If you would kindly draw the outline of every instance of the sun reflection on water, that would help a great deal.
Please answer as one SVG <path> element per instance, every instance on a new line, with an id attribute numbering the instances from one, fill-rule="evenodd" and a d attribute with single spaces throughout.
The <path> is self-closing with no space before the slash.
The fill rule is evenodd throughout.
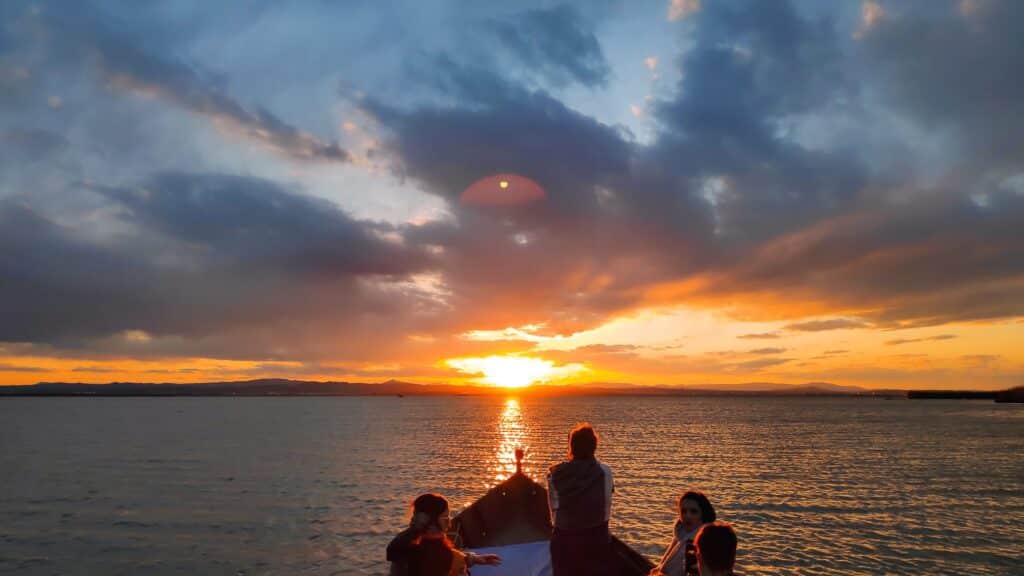
<path id="1" fill-rule="evenodd" d="M 505 407 L 498 425 L 501 441 L 497 451 L 497 456 L 493 470 L 495 483 L 503 481 L 514 474 L 516 467 L 515 452 L 516 448 L 529 449 L 523 443 L 527 435 L 527 431 L 518 398 L 508 398 L 505 403 Z M 529 475 L 530 471 L 524 459 L 523 472 Z"/>

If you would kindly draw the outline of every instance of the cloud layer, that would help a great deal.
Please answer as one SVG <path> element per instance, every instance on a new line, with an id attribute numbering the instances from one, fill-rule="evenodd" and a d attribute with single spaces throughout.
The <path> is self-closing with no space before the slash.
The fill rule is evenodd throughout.
<path id="1" fill-rule="evenodd" d="M 647 107 L 645 139 L 602 106 L 627 89 L 619 55 L 629 49 L 612 25 L 622 6 L 567 4 L 468 10 L 443 1 L 355 21 L 345 38 L 324 38 L 313 59 L 297 57 L 297 23 L 334 16 L 267 4 L 239 25 L 199 4 L 176 11 L 134 6 L 7 3 L 0 11 L 0 273 L 0 342 L 108 354 L 155 354 L 312 362 L 375 359 L 430 371 L 444 354 L 494 350 L 494 341 L 461 338 L 463 333 L 541 324 L 554 335 L 585 331 L 642 310 L 683 306 L 727 311 L 734 318 L 779 324 L 738 338 L 775 339 L 797 333 L 914 328 L 1024 316 L 1024 83 L 1017 69 L 1024 56 L 1021 3 L 993 0 L 964 11 L 955 3 L 865 4 L 864 11 L 781 2 L 674 2 L 649 8 L 676 52 L 657 56 L 661 83 Z M 396 180 L 409 198 L 430 196 L 445 210 L 400 224 L 359 219 L 324 196 L 373 203 L 375 183 Z M 526 203 L 465 203 L 466 188 L 502 174 L 534 183 L 544 192 Z M 792 362 L 781 346 L 755 349 L 727 369 L 760 371 Z M 277 78 L 340 77 L 326 97 Z M 230 36 L 264 37 L 273 50 L 217 43 Z M 415 25 L 424 18 L 461 24 L 452 30 Z M 609 363 L 633 351 L 601 350 Z M 929 340 L 889 337 L 889 345 Z"/>

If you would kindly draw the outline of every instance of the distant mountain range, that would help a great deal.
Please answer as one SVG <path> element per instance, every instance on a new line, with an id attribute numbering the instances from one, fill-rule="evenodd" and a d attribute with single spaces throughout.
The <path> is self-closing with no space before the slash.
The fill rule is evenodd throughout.
<path id="1" fill-rule="evenodd" d="M 561 396 L 848 396 L 923 399 L 991 399 L 999 402 L 1024 403 L 1024 386 L 1001 391 L 977 391 L 870 389 L 854 386 L 843 386 L 825 382 L 811 382 L 797 385 L 765 382 L 734 384 L 708 384 L 685 386 L 640 386 L 621 383 L 592 383 L 568 386 L 534 385 L 521 391 L 488 386 L 432 384 L 419 384 L 394 380 L 378 383 L 365 383 L 279 379 L 255 379 L 257 380 L 196 383 L 143 383 L 115 382 L 104 384 L 45 382 L 24 386 L 0 386 L 0 397 L 27 396 L 197 396 L 494 396 L 504 396 L 515 394 L 550 397 Z"/>
<path id="2" fill-rule="evenodd" d="M 456 386 L 441 384 L 421 384 L 392 380 L 380 383 L 328 382 L 281 379 L 257 379 L 259 380 L 194 383 L 142 383 L 114 382 L 106 384 L 43 382 L 28 386 L 0 386 L 0 395 L 61 396 L 338 396 L 507 395 L 515 391 L 487 386 Z M 535 385 L 523 391 L 524 394 L 544 396 L 582 395 L 591 396 L 622 395 L 665 396 L 722 395 L 875 395 L 904 396 L 907 392 L 894 390 L 879 391 L 853 386 L 842 386 L 824 382 L 815 382 L 796 385 L 762 382 L 740 384 L 685 386 L 640 386 L 618 383 L 595 383 L 567 386 Z"/>

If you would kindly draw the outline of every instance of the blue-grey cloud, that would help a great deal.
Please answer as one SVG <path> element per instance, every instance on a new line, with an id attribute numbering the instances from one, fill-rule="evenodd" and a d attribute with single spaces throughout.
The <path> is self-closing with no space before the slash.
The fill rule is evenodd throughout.
<path id="1" fill-rule="evenodd" d="M 325 141 L 293 126 L 262 107 L 245 107 L 223 88 L 215 75 L 174 56 L 170 51 L 162 53 L 148 47 L 147 39 L 116 29 L 113 18 L 98 7 L 83 3 L 72 5 L 44 3 L 40 5 L 23 6 L 20 11 L 11 8 L 19 25 L 36 29 L 30 40 L 44 56 L 46 65 L 74 68 L 93 67 L 109 86 L 140 96 L 158 99 L 209 119 L 215 126 L 232 135 L 263 146 L 274 152 L 294 159 L 334 162 L 346 162 L 350 155 L 336 143 Z"/>
<path id="2" fill-rule="evenodd" d="M 956 190 L 921 189 L 903 205 L 874 205 L 793 233 L 757 248 L 735 265 L 723 268 L 707 292 L 720 295 L 762 291 L 786 295 L 794 300 L 825 301 L 847 309 L 862 310 L 861 317 L 877 325 L 896 327 L 935 325 L 958 320 L 980 320 L 1024 314 L 1024 305 L 1019 297 L 1024 287 L 1024 246 L 1018 222 L 1024 217 L 1024 196 L 1011 191 L 993 191 L 983 206 Z"/>
<path id="3" fill-rule="evenodd" d="M 0 8 L 0 187 L 1 341 L 52 343 L 115 341 L 127 329 L 153 333 L 153 348 L 179 337 L 191 343 L 177 349 L 233 357 L 252 354 L 329 356 L 334 329 L 350 355 L 410 327 L 437 333 L 547 322 L 555 329 L 591 326 L 631 308 L 653 304 L 727 305 L 764 294 L 790 305 L 760 311 L 794 330 L 866 326 L 903 327 L 1024 315 L 1024 159 L 1024 100 L 1018 67 L 1024 11 L 1016 2 L 984 2 L 976 13 L 962 15 L 954 4 L 910 3 L 852 39 L 850 23 L 789 2 L 709 1 L 679 25 L 681 50 L 674 61 L 662 54 L 658 72 L 680 80 L 653 93 L 648 140 L 587 114 L 562 92 L 607 96 L 615 87 L 614 50 L 580 5 L 503 10 L 477 5 L 465 19 L 497 32 L 503 48 L 477 34 L 444 33 L 386 17 L 360 41 L 344 45 L 295 33 L 295 7 L 263 2 L 258 32 L 276 36 L 273 50 L 242 51 L 209 68 L 210 38 L 243 32 L 198 3 L 176 9 L 130 4 L 4 3 Z M 337 107 L 356 106 L 376 120 L 359 126 L 380 145 L 372 161 L 404 179 L 405 185 L 444 199 L 451 217 L 395 227 L 356 219 L 279 183 L 250 176 L 258 167 L 192 147 L 203 122 L 291 158 L 344 162 L 348 153 L 328 139 L 337 119 L 333 101 L 318 101 L 320 113 L 308 113 L 305 85 L 287 79 L 341 78 L 349 85 Z M 458 198 L 469 184 L 496 173 L 518 173 L 545 188 L 544 201 L 503 208 L 463 205 Z M 863 319 L 857 325 L 797 321 L 829 310 Z M 442 285 L 424 290 L 421 272 Z M 244 92 L 227 80 L 245 74 Z M 878 158 L 899 149 L 906 158 Z"/>
<path id="4" fill-rule="evenodd" d="M 577 8 L 568 4 L 560 4 L 553 7 L 528 10 L 509 19 L 495 22 L 494 26 L 499 45 L 516 55 L 526 68 L 537 72 L 554 85 L 559 86 L 572 81 L 591 87 L 604 85 L 611 71 L 598 39 Z"/>
<path id="5" fill-rule="evenodd" d="M 729 238 L 758 241 L 848 209 L 866 180 L 857 157 L 842 151 L 809 149 L 780 134 L 780 123 L 787 118 L 828 108 L 840 95 L 848 97 L 857 86 L 848 79 L 834 25 L 828 20 L 813 21 L 800 16 L 790 3 L 736 2 L 714 2 L 694 15 L 696 45 L 677 62 L 682 76 L 674 98 L 657 102 L 654 108 L 661 129 L 656 151 L 661 162 L 704 188 L 696 191 L 709 197 L 714 206 L 719 232 Z"/>
<path id="6" fill-rule="evenodd" d="M 73 346 L 135 330 L 159 337 L 205 338 L 212 334 L 248 331 L 260 344 L 251 353 L 273 354 L 275 335 L 261 327 L 275 325 L 279 336 L 290 333 L 293 324 L 355 326 L 360 315 L 397 313 L 397 308 L 417 301 L 411 296 L 402 302 L 367 290 L 362 281 L 377 278 L 394 282 L 429 268 L 429 255 L 421 249 L 404 246 L 393 227 L 357 220 L 325 202 L 301 196 L 259 179 L 211 174 L 162 174 L 131 188 L 103 188 L 102 193 L 113 201 L 126 230 L 100 243 L 80 231 L 53 221 L 23 202 L 0 202 L 0 270 L 5 280 L 0 286 L 0 308 L 6 321 L 0 327 L 0 341 L 50 343 Z M 241 343 L 248 338 L 234 334 Z"/>
<path id="7" fill-rule="evenodd" d="M 1019 31 L 1024 19 L 1024 4 L 1010 0 L 995 0 L 990 2 L 977 2 L 975 10 L 965 10 L 955 2 L 938 5 L 927 3 L 905 10 L 897 17 L 887 18 L 864 37 L 865 50 L 872 65 L 880 71 L 878 89 L 902 115 L 914 121 L 930 138 L 951 138 L 952 159 L 971 171 L 1020 171 L 1024 148 L 1024 81 L 1019 73 L 1020 62 L 1024 60 L 1024 42 Z"/>
<path id="8" fill-rule="evenodd" d="M 382 235 L 394 231 L 391 226 L 356 221 L 326 201 L 292 193 L 269 181 L 236 176 L 170 173 L 157 175 L 138 187 L 101 189 L 101 193 L 118 202 L 126 211 L 122 217 L 146 230 L 163 234 L 189 247 L 202 258 L 210 256 L 214 264 L 249 268 L 277 274 L 340 276 L 365 275 L 402 275 L 423 266 L 426 260 L 424 252 L 382 239 Z"/>
<path id="9" fill-rule="evenodd" d="M 916 174 L 872 174 L 855 144 L 811 146 L 783 130 L 795 118 L 837 113 L 859 121 L 874 117 L 864 107 L 862 87 L 879 81 L 835 19 L 807 18 L 788 3 L 715 3 L 693 16 L 696 44 L 678 62 L 682 79 L 674 96 L 655 105 L 658 133 L 648 146 L 570 110 L 543 91 L 528 89 L 499 74 L 446 57 L 423 74 L 455 103 L 395 109 L 370 101 L 368 105 L 389 135 L 385 143 L 403 173 L 451 202 L 460 222 L 455 228 L 433 227 L 416 232 L 440 239 L 454 254 L 469 244 L 477 256 L 456 261 L 445 271 L 458 289 L 476 285 L 490 291 L 566 286 L 545 274 L 536 284 L 511 280 L 492 262 L 523 261 L 522 270 L 557 270 L 579 279 L 579 265 L 599 254 L 611 264 L 625 258 L 654 266 L 656 274 L 608 265 L 603 272 L 618 280 L 577 302 L 600 316 L 640 301 L 637 286 L 696 275 L 708 278 L 700 297 L 728 299 L 730 294 L 768 292 L 858 309 L 873 322 L 888 326 L 919 325 L 1020 313 L 1010 295 L 1019 292 L 1022 263 L 1010 223 L 1018 217 L 1019 194 L 996 182 L 962 182 L 964 189 L 984 188 L 981 202 L 962 190 L 917 181 Z M 456 205 L 461 189 L 480 176 L 504 171 L 524 173 L 544 185 L 551 197 L 539 206 L 496 217 L 506 226 Z M 558 246 L 535 241 L 535 250 L 515 246 L 509 239 L 522 230 L 524 239 L 562 239 Z M 963 291 L 977 288 L 984 282 L 991 299 L 975 299 Z M 977 249 L 955 252 L 966 237 Z M 889 194 L 908 196 L 903 204 L 890 203 Z M 921 258 L 949 251 L 950 259 Z M 468 299 L 487 298 L 481 290 Z M 551 298 L 564 311 L 565 301 Z"/>
<path id="10" fill-rule="evenodd" d="M 407 111 L 368 98 L 361 105 L 385 128 L 384 148 L 395 160 L 396 171 L 448 201 L 458 221 L 413 228 L 408 233 L 411 240 L 443 246 L 442 269 L 465 313 L 465 321 L 507 322 L 526 313 L 577 326 L 637 303 L 636 286 L 666 278 L 706 256 L 694 250 L 711 226 L 702 201 L 673 191 L 680 184 L 666 177 L 649 162 L 635 159 L 636 145 L 621 131 L 576 112 L 544 91 L 530 90 L 488 70 L 441 57 L 430 75 L 432 86 L 460 102 L 458 106 L 423 106 Z M 496 173 L 516 173 L 536 181 L 547 192 L 542 202 L 498 210 L 461 205 L 459 195 L 476 180 Z M 534 304 L 527 306 L 522 294 L 530 294 Z"/>

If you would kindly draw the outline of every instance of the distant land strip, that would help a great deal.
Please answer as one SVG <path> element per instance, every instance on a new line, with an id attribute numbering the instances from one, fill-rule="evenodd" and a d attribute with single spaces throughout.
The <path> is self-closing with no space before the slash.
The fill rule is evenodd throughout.
<path id="1" fill-rule="evenodd" d="M 254 380 L 198 383 L 143 383 L 115 382 L 104 384 L 49 382 L 20 386 L 0 386 L 0 396 L 129 396 L 154 397 L 183 396 L 422 396 L 483 396 L 506 395 L 553 396 L 843 396 L 922 399 L 966 399 L 993 400 L 997 402 L 1024 402 L 1024 386 L 1001 391 L 893 390 L 877 390 L 819 382 L 796 385 L 772 383 L 751 383 L 734 385 L 676 386 L 636 386 L 608 384 L 573 385 L 565 386 L 537 385 L 522 389 L 509 389 L 486 386 L 457 386 L 442 384 L 419 384 L 394 380 L 381 383 L 326 382 L 283 379 L 258 379 Z"/>

